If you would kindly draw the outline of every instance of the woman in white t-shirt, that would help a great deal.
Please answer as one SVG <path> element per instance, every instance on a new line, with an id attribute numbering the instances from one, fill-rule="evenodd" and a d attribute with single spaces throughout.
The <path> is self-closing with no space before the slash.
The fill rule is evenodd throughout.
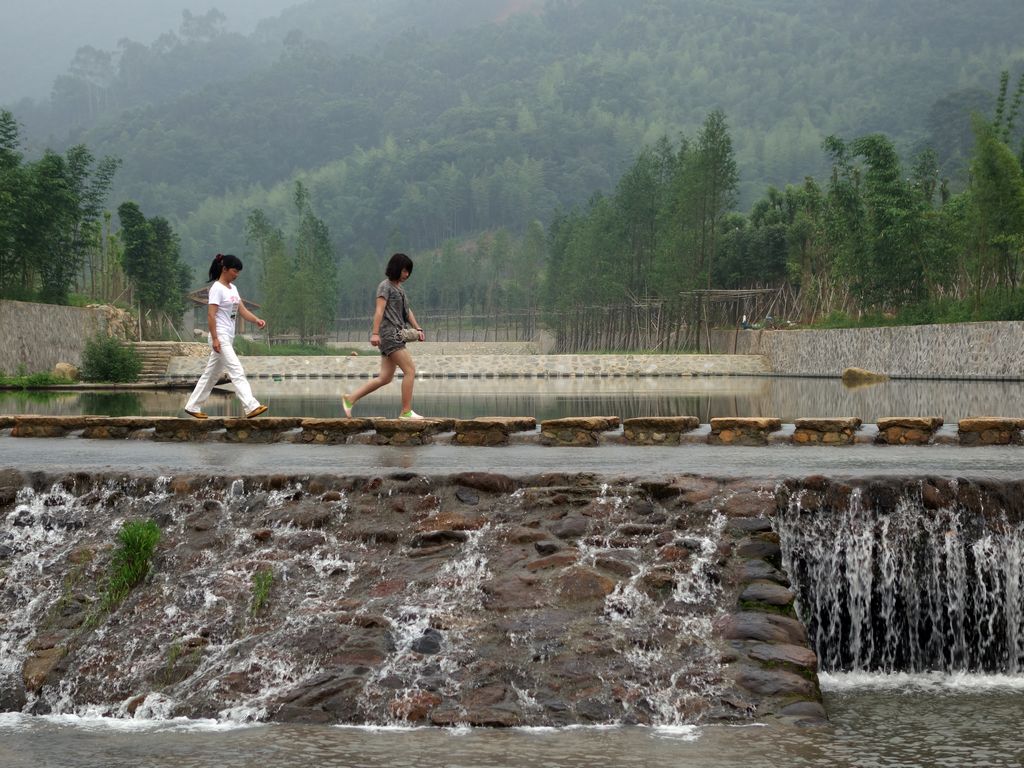
<path id="1" fill-rule="evenodd" d="M 243 266 L 239 258 L 230 254 L 217 254 L 210 267 L 209 277 L 212 282 L 209 290 L 208 307 L 208 325 L 210 333 L 211 352 L 204 370 L 185 406 L 185 411 L 191 416 L 198 419 L 208 418 L 202 408 L 222 372 L 226 370 L 242 403 L 246 418 L 258 416 L 267 410 L 268 406 L 260 404 L 254 397 L 242 367 L 233 348 L 237 314 L 264 329 L 266 323 L 246 308 L 234 283 Z"/>

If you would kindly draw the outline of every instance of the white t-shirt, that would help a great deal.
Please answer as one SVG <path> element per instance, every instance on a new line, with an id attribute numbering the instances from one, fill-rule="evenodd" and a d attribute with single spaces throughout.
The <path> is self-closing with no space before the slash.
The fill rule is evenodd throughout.
<path id="1" fill-rule="evenodd" d="M 209 292 L 208 304 L 218 306 L 215 321 L 218 339 L 229 341 L 233 340 L 236 327 L 236 317 L 239 311 L 241 303 L 239 292 L 234 285 L 226 286 L 218 280 L 212 283 Z"/>

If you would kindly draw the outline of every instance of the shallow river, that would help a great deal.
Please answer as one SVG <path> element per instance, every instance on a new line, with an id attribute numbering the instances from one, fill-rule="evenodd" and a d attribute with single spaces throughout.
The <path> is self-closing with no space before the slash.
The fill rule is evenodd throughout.
<path id="1" fill-rule="evenodd" d="M 868 676 L 835 675 L 822 678 L 831 725 L 815 728 L 769 726 L 531 730 L 403 729 L 233 725 L 213 722 L 115 721 L 84 717 L 38 718 L 0 713 L 0 767 L 141 768 L 336 766 L 537 766 L 747 767 L 1024 766 L 1024 678 Z M 893 415 L 939 415 L 949 424 L 969 415 L 1024 415 L 1024 382 L 896 382 L 850 391 L 836 380 L 714 376 L 700 379 L 525 380 L 424 380 L 416 384 L 416 410 L 436 416 L 532 415 L 539 419 L 576 415 L 695 415 L 705 421 L 714 416 L 776 416 L 787 422 L 802 416 L 859 416 L 866 421 Z M 553 453 L 514 447 L 497 453 L 477 451 L 461 456 L 430 447 L 415 450 L 302 451 L 303 446 L 252 446 L 245 452 L 218 445 L 185 447 L 142 444 L 93 450 L 92 441 L 42 440 L 0 444 L 0 464 L 25 468 L 38 466 L 168 468 L 230 466 L 233 473 L 265 468 L 272 459 L 279 472 L 291 462 L 316 472 L 318 460 L 353 471 L 387 467 L 431 471 L 435 462 L 467 468 L 487 457 L 507 469 L 533 470 L 539 455 L 544 466 L 563 462 Z M 903 472 L 1019 474 L 1019 450 L 888 449 L 878 466 L 879 451 L 829 452 L 825 466 L 814 464 L 821 453 L 779 446 L 772 452 L 721 451 L 644 453 L 647 472 L 679 471 L 680 457 L 704 471 L 780 473 L 817 471 L 862 474 L 890 470 Z M 0 393 L 0 413 L 178 415 L 185 392 Z M 273 415 L 340 416 L 337 394 L 356 383 L 350 380 L 255 381 L 255 394 L 271 404 Z M 635 464 L 637 454 L 611 448 L 586 453 L 595 471 L 624 470 Z M 398 404 L 398 383 L 360 403 L 357 416 L 393 415 Z M 213 415 L 236 415 L 237 401 L 226 392 L 212 398 L 207 410 Z M 348 466 L 359 459 L 373 466 Z"/>
<path id="2" fill-rule="evenodd" d="M 539 420 L 572 416 L 615 415 L 622 417 L 692 415 L 707 423 L 711 417 L 746 416 L 777 417 L 788 423 L 799 417 L 858 416 L 867 423 L 888 416 L 941 416 L 948 424 L 969 416 L 1024 416 L 1024 382 L 899 380 L 856 389 L 846 388 L 839 379 L 737 376 L 701 377 L 537 379 L 427 379 L 416 381 L 414 407 L 424 415 L 460 418 L 497 415 L 510 416 L 533 416 Z M 0 392 L 0 414 L 31 413 L 57 415 L 87 414 L 117 416 L 183 415 L 181 409 L 188 393 L 184 390 L 143 390 L 135 391 L 84 391 Z M 251 381 L 255 395 L 271 407 L 270 416 L 341 417 L 340 395 L 359 386 L 363 379 L 255 379 Z M 356 407 L 356 416 L 395 416 L 399 408 L 399 385 L 397 381 L 362 400 Z M 212 396 L 205 409 L 214 416 L 240 416 L 240 406 L 229 385 Z"/>
<path id="3" fill-rule="evenodd" d="M 835 675 L 822 678 L 831 725 L 811 728 L 772 726 L 704 726 L 667 729 L 627 728 L 524 730 L 417 729 L 278 726 L 244 726 L 192 721 L 115 721 L 84 717 L 40 718 L 9 714 L 0 716 L 0 764 L 6 768 L 102 768 L 197 768 L 210 766 L 284 768 L 290 766 L 378 766 L 513 767 L 612 766 L 652 768 L 694 766 L 709 768 L 830 766 L 1017 767 L 1024 763 L 1024 741 L 1019 734 L 1024 711 L 1024 678 Z"/>

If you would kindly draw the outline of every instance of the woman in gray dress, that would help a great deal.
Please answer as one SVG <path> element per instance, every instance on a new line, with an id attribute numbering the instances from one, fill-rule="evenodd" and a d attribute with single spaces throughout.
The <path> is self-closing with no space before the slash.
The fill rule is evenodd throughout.
<path id="1" fill-rule="evenodd" d="M 351 418 L 353 407 L 358 400 L 392 381 L 396 369 L 401 369 L 403 376 L 401 388 L 401 406 L 400 419 L 423 419 L 411 408 L 416 369 L 402 332 L 408 327 L 413 328 L 419 341 L 424 341 L 424 334 L 408 304 L 407 298 L 402 286 L 412 273 L 414 263 L 406 254 L 396 253 L 390 259 L 385 270 L 386 279 L 378 285 L 370 343 L 381 350 L 381 366 L 379 374 L 354 392 L 342 395 L 342 404 L 346 417 Z"/>

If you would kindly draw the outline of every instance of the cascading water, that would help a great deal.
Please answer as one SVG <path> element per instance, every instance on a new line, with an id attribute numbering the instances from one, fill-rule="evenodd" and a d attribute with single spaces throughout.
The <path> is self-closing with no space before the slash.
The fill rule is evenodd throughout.
<path id="1" fill-rule="evenodd" d="M 622 579 L 605 601 L 605 617 L 613 632 L 613 647 L 629 662 L 630 674 L 618 682 L 629 691 L 626 698 L 641 701 L 655 713 L 655 723 L 662 725 L 681 725 L 712 701 L 717 691 L 719 661 L 717 651 L 706 642 L 712 635 L 713 612 L 707 610 L 720 597 L 721 587 L 714 573 L 725 517 L 714 513 L 704 520 L 702 525 L 689 529 L 686 541 L 679 549 L 662 550 L 655 557 L 642 557 L 640 548 L 634 551 L 635 572 Z M 622 548 L 620 535 L 638 531 L 630 526 L 630 487 L 615 495 L 604 485 L 596 503 L 615 526 L 611 534 L 578 544 L 582 562 L 596 565 Z M 672 609 L 667 611 L 663 602 L 652 595 L 650 587 L 666 578 Z M 673 556 L 679 556 L 684 563 L 668 574 L 664 566 Z"/>
<path id="2" fill-rule="evenodd" d="M 385 616 L 391 631 L 393 649 L 367 683 L 362 696 L 367 711 L 386 711 L 395 722 L 404 719 L 419 697 L 419 692 L 433 690 L 439 695 L 458 696 L 457 672 L 467 655 L 471 655 L 471 633 L 467 631 L 472 623 L 472 617 L 480 612 L 483 596 L 480 585 L 488 578 L 484 541 L 492 532 L 485 528 L 467 533 L 459 556 L 445 563 L 433 582 L 413 591 L 403 592 L 405 600 L 387 608 Z"/>
<path id="3" fill-rule="evenodd" d="M 842 489 L 792 488 L 774 523 L 782 544 L 784 563 L 796 590 L 798 611 L 806 624 L 823 671 L 988 672 L 1019 674 L 1024 668 L 1024 567 L 1024 526 L 1014 511 L 999 507 L 1000 493 L 988 493 L 982 500 L 977 487 L 951 480 L 944 488 L 944 498 L 937 500 L 934 485 L 909 483 L 890 492 L 877 493 L 868 485 Z"/>
<path id="4" fill-rule="evenodd" d="M 563 725 L 585 723 L 683 724 L 699 720 L 712 706 L 721 681 L 720 650 L 713 637 L 713 622 L 722 612 L 722 515 L 662 504 L 630 483 L 600 484 L 592 478 L 549 478 L 518 491 L 506 477 L 481 491 L 400 472 L 391 478 L 108 478 L 77 475 L 57 484 L 36 478 L 0 515 L 1 608 L 5 624 L 0 639 L 1 706 L 26 712 L 158 718 L 205 717 L 236 722 L 431 723 L 439 725 Z M 104 609 L 102 598 L 119 530 L 127 521 L 155 520 L 162 535 L 148 576 L 121 604 Z"/>

